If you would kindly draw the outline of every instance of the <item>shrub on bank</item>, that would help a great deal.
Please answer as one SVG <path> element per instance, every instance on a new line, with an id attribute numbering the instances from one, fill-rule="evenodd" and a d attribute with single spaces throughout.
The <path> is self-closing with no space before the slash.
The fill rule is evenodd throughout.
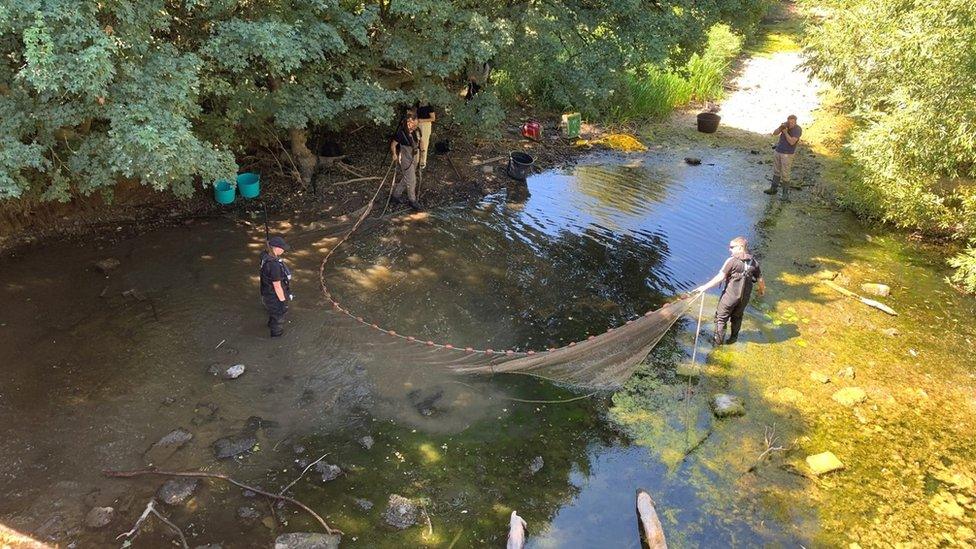
<path id="1" fill-rule="evenodd" d="M 805 0 L 824 17 L 811 25 L 805 41 L 810 53 L 809 65 L 817 76 L 834 85 L 845 98 L 857 124 L 846 150 L 857 165 L 858 175 L 843 195 L 843 200 L 859 214 L 969 245 L 969 251 L 953 259 L 952 265 L 961 270 L 953 280 L 971 292 L 976 292 L 973 258 L 976 234 L 976 101 L 976 5 L 969 0 L 919 0 L 912 2 L 879 2 L 872 0 Z"/>

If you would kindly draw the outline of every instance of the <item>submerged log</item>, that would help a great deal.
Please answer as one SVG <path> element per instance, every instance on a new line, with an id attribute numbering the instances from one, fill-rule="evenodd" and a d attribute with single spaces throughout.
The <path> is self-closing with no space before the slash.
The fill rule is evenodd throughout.
<path id="1" fill-rule="evenodd" d="M 637 489 L 636 496 L 636 510 L 640 526 L 640 530 L 642 538 L 648 549 L 667 549 L 667 545 L 662 526 L 654 507 L 654 503 L 649 493 L 642 489 Z"/>

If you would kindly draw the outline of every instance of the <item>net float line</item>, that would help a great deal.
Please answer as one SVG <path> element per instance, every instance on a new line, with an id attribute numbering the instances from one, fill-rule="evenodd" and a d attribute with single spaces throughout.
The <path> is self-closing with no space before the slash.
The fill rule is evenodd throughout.
<path id="1" fill-rule="evenodd" d="M 319 269 L 320 284 L 324 295 L 335 311 L 344 315 L 363 326 L 383 334 L 424 348 L 453 351 L 469 355 L 477 355 L 494 360 L 502 360 L 505 364 L 472 365 L 455 367 L 456 371 L 464 373 L 497 372 L 524 373 L 550 379 L 544 375 L 518 371 L 524 368 L 533 368 L 544 364 L 551 357 L 561 361 L 570 359 L 568 351 L 579 351 L 618 337 L 626 337 L 635 331 L 632 327 L 643 328 L 637 324 L 646 324 L 650 321 L 667 321 L 666 327 L 657 336 L 644 354 L 659 341 L 660 337 L 676 322 L 693 301 L 694 297 L 685 297 L 670 303 L 659 309 L 647 311 L 640 317 L 626 321 L 623 325 L 609 328 L 600 335 L 590 335 L 584 340 L 571 342 L 559 347 L 552 347 L 541 350 L 529 350 L 478 348 L 439 342 L 402 333 L 379 325 L 343 306 L 330 291 L 325 274 L 327 265 L 332 256 L 360 227 L 370 214 L 395 165 L 393 161 L 361 214 L 351 227 L 325 255 Z M 390 197 L 395 184 L 395 172 L 390 184 Z M 621 336 L 621 331 L 629 334 Z"/>

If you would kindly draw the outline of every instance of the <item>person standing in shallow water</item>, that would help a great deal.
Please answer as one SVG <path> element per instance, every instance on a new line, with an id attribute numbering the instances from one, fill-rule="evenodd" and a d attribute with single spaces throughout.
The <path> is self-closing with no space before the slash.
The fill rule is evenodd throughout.
<path id="1" fill-rule="evenodd" d="M 760 297 L 765 294 L 765 286 L 759 263 L 748 250 L 748 241 L 743 237 L 736 237 L 729 244 L 730 258 L 726 260 L 719 272 L 710 281 L 692 290 L 695 294 L 707 291 L 720 283 L 724 282 L 715 317 L 715 330 L 712 342 L 716 345 L 736 343 L 745 309 L 749 302 L 754 284 Z M 726 323 L 731 323 L 730 337 L 725 341 Z"/>
<path id="2" fill-rule="evenodd" d="M 267 243 L 267 249 L 262 252 L 260 258 L 260 291 L 262 299 L 269 315 L 268 324 L 271 337 L 280 337 L 283 333 L 283 327 L 284 317 L 287 312 L 289 302 L 292 298 L 290 287 L 291 272 L 284 262 L 282 256 L 289 247 L 281 236 L 270 237 Z"/>
<path id="3" fill-rule="evenodd" d="M 791 114 L 771 135 L 780 136 L 774 148 L 773 175 L 771 187 L 765 190 L 766 194 L 775 195 L 778 187 L 782 186 L 782 199 L 789 201 L 789 193 L 791 170 L 797 146 L 802 134 L 802 129 L 797 123 L 797 117 Z"/>
<path id="4" fill-rule="evenodd" d="M 398 165 L 398 179 L 392 192 L 391 201 L 403 204 L 403 192 L 407 193 L 407 202 L 414 210 L 418 211 L 422 209 L 417 199 L 416 193 L 417 179 L 417 164 L 419 155 L 420 139 L 417 116 L 415 112 L 411 110 L 406 115 L 396 132 L 390 146 L 393 159 Z"/>

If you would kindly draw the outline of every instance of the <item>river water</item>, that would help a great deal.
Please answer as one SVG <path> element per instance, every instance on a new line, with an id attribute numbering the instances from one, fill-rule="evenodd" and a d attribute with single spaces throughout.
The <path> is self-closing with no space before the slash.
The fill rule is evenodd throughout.
<path id="1" fill-rule="evenodd" d="M 263 227 L 256 212 L 239 209 L 219 218 L 154 232 L 112 244 L 54 244 L 24 251 L 0 264 L 0 426 L 0 523 L 40 538 L 103 546 L 130 526 L 163 479 L 112 480 L 101 477 L 103 469 L 206 469 L 277 491 L 297 476 L 303 465 L 322 455 L 345 472 L 327 483 L 313 469 L 291 491 L 344 531 L 348 546 L 501 546 L 512 509 L 528 520 L 531 547 L 638 547 L 633 490 L 643 486 L 653 495 L 670 541 L 677 546 L 795 543 L 807 539 L 800 518 L 738 491 L 736 480 L 694 457 L 672 460 L 652 444 L 637 445 L 610 418 L 611 398 L 600 394 L 566 403 L 531 403 L 575 398 L 585 393 L 518 377 L 456 377 L 433 365 L 435 353 L 381 334 L 332 311 L 318 286 L 318 262 L 335 240 L 297 215 L 273 220 L 274 231 L 290 236 L 295 298 L 284 338 L 269 340 L 256 288 Z M 527 350 L 557 346 L 603 332 L 710 278 L 727 255 L 726 244 L 732 236 L 760 237 L 761 222 L 779 207 L 761 194 L 766 168 L 741 148 L 704 148 L 630 155 L 596 154 L 571 167 L 541 174 L 475 204 L 456 205 L 370 224 L 339 251 L 327 272 L 334 294 L 354 313 L 397 332 L 462 347 Z M 206 484 L 186 505 L 164 509 L 195 544 L 263 547 L 284 531 L 316 531 L 306 516 L 253 499 L 224 484 Z M 239 458 L 216 461 L 210 444 L 241 429 L 254 416 L 261 418 L 255 451 Z M 424 502 L 420 525 L 400 533 L 383 525 L 382 512 L 394 492 Z M 690 352 L 694 324 L 686 319 L 665 340 L 678 356 L 645 367 L 674 383 L 673 364 Z M 103 531 L 84 530 L 80 520 L 93 505 L 112 505 L 122 516 Z M 668 426 L 672 432 L 699 433 L 717 427 L 698 398 L 686 421 Z M 194 434 L 188 445 L 166 457 L 147 451 L 157 439 L 178 427 Z M 170 538 L 164 526 L 148 526 L 135 545 L 155 546 Z M 248 369 L 242 377 L 228 382 L 207 371 L 241 363 Z M 105 275 L 91 266 L 102 257 L 119 258 L 121 266 Z M 240 507 L 252 507 L 260 518 L 245 520 L 238 516 Z M 689 154 L 703 158 L 702 166 L 688 166 L 682 159 Z M 544 466 L 533 475 L 528 465 L 539 456 Z M 368 434 L 376 443 L 367 451 L 358 440 Z"/>

